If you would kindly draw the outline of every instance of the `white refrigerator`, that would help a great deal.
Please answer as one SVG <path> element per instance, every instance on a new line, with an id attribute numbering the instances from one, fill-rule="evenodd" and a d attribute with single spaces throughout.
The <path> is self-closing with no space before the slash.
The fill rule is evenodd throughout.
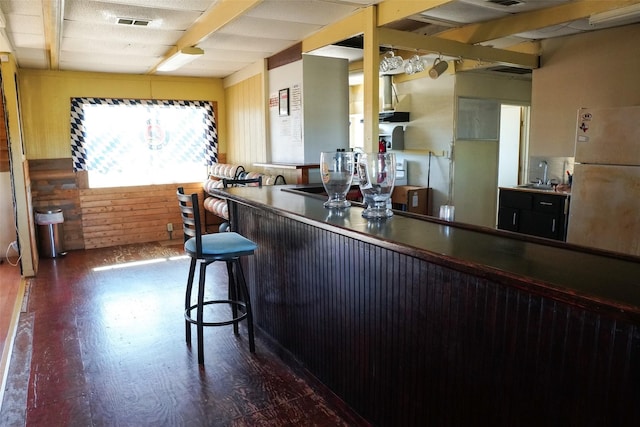
<path id="1" fill-rule="evenodd" d="M 578 113 L 575 148 L 575 164 L 572 184 L 567 239 L 571 243 L 633 255 L 640 256 L 640 106 L 613 108 L 581 108 Z"/>

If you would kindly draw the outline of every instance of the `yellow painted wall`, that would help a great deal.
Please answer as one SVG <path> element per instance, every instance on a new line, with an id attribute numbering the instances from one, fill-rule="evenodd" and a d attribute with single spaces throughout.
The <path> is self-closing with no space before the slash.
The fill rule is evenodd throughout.
<path id="1" fill-rule="evenodd" d="M 640 38 L 640 24 L 626 26 L 564 37 L 548 39 L 542 42 L 541 67 L 533 71 L 530 147 L 530 156 L 562 157 L 574 155 L 577 111 L 581 107 L 607 107 L 640 105 L 640 53 L 638 45 Z"/>
<path id="2" fill-rule="evenodd" d="M 66 158 L 71 156 L 70 139 L 70 98 L 75 97 L 92 97 L 156 99 L 203 100 L 218 102 L 216 111 L 219 139 L 219 153 L 227 153 L 226 118 L 223 83 L 221 79 L 190 78 L 138 75 L 52 71 L 34 70 L 20 70 L 19 81 L 26 159 Z"/>
<path id="3" fill-rule="evenodd" d="M 262 74 L 256 74 L 225 89 L 226 105 L 229 112 L 228 121 L 228 140 L 227 163 L 242 164 L 246 170 L 255 170 L 251 167 L 253 163 L 263 163 L 267 161 L 266 117 L 265 96 Z"/>

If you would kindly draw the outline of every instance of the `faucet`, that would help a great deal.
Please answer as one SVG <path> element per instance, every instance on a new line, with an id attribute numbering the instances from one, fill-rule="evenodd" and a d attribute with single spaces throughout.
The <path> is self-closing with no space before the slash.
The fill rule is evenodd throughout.
<path id="1" fill-rule="evenodd" d="M 549 180 L 548 179 L 548 164 L 546 160 L 542 160 L 539 164 L 539 167 L 544 167 L 543 174 L 542 185 L 547 185 Z"/>

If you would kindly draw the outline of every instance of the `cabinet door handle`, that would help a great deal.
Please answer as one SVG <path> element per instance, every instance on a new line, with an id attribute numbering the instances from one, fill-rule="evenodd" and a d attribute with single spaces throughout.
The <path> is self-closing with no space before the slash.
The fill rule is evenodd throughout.
<path id="1" fill-rule="evenodd" d="M 556 230 L 556 221 L 555 217 L 552 221 L 552 232 L 555 232 Z"/>
<path id="2" fill-rule="evenodd" d="M 515 211 L 513 214 L 512 225 L 516 226 L 514 225 L 516 225 L 516 220 L 517 214 Z"/>
<path id="3" fill-rule="evenodd" d="M 548 202 L 540 201 L 539 204 L 545 206 L 553 206 L 553 203 L 552 202 Z"/>

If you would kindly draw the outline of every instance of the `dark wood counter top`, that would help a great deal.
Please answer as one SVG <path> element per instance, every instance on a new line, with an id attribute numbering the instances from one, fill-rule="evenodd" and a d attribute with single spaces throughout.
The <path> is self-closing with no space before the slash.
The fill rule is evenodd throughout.
<path id="1" fill-rule="evenodd" d="M 636 322 L 640 321 L 640 259 L 626 256 L 616 256 L 540 239 L 514 236 L 510 233 L 447 223 L 434 218 L 399 214 L 383 222 L 369 221 L 361 216 L 362 208 L 355 206 L 343 211 L 332 211 L 323 207 L 324 198 L 292 192 L 296 186 L 276 186 L 259 188 L 233 188 L 220 193 L 240 203 L 275 211 L 280 215 L 400 252 L 462 271 L 468 271 L 536 293 L 598 311 L 607 311 Z"/>

